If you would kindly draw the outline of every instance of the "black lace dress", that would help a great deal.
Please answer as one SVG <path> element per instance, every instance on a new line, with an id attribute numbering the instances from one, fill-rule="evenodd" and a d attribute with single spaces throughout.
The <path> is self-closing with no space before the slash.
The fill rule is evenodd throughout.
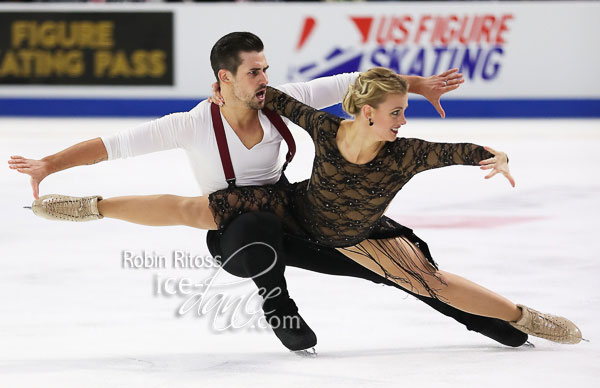
<path id="1" fill-rule="evenodd" d="M 454 165 L 477 165 L 480 161 L 494 156 L 480 146 L 468 143 L 435 143 L 417 139 L 398 138 L 393 142 L 387 142 L 371 162 L 359 165 L 349 162 L 340 154 L 336 142 L 336 134 L 343 119 L 325 112 L 319 111 L 300 102 L 278 90 L 269 87 L 266 96 L 266 108 L 286 117 L 309 133 L 315 144 L 315 157 L 310 179 L 298 183 L 230 188 L 210 194 L 209 200 L 216 224 L 222 229 L 236 216 L 249 211 L 270 211 L 282 219 L 287 232 L 326 246 L 339 248 L 353 246 L 367 239 L 380 241 L 380 247 L 395 263 L 422 284 L 423 280 L 416 270 L 404 260 L 407 254 L 401 246 L 386 239 L 401 237 L 411 241 L 423 254 L 432 265 L 437 268 L 426 244 L 409 229 L 384 216 L 384 212 L 396 194 L 414 175 L 425 170 Z M 410 285 L 409 279 L 398 279 L 384 270 L 385 275 Z"/>

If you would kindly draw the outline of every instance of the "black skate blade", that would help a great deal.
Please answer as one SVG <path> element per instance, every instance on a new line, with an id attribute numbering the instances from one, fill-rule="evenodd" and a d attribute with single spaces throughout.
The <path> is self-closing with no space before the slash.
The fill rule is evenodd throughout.
<path id="1" fill-rule="evenodd" d="M 23 206 L 23 208 L 28 209 L 32 209 L 32 207 L 30 206 Z"/>
<path id="2" fill-rule="evenodd" d="M 306 358 L 316 358 L 317 356 L 317 354 L 315 349 L 313 346 L 313 348 L 296 351 L 291 351 L 295 354 L 301 357 Z"/>
<path id="3" fill-rule="evenodd" d="M 590 340 L 583 338 L 581 340 L 588 343 L 590 342 Z"/>
<path id="4" fill-rule="evenodd" d="M 529 341 L 526 341 L 525 344 L 521 345 L 524 347 L 531 348 L 535 348 L 535 345 Z"/>

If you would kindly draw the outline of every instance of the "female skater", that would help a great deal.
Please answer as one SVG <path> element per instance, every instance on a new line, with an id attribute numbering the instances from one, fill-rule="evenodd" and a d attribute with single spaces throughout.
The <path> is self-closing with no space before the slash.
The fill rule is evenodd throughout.
<path id="1" fill-rule="evenodd" d="M 110 217 L 146 225 L 185 225 L 205 229 L 217 229 L 224 226 L 237 215 L 251 211 L 270 211 L 281 217 L 288 232 L 308 237 L 318 243 L 336 247 L 344 254 L 367 268 L 404 286 L 421 295 L 437 298 L 463 311 L 504 320 L 525 333 L 562 343 L 579 343 L 582 334 L 573 323 L 564 318 L 541 313 L 522 305 L 516 305 L 505 298 L 459 276 L 438 269 L 426 244 L 408 229 L 382 215 L 398 191 L 418 172 L 450 165 L 480 165 L 483 170 L 492 170 L 487 179 L 501 172 L 514 187 L 514 181 L 509 172 L 507 154 L 468 143 L 448 144 L 396 137 L 399 128 L 406 123 L 404 112 L 407 107 L 407 83 L 391 71 L 383 68 L 374 68 L 360 75 L 350 87 L 343 101 L 343 108 L 356 119 L 346 120 L 311 108 L 275 89 L 268 87 L 258 93 L 258 97 L 265 100 L 265 107 L 287 117 L 310 133 L 316 148 L 312 174 L 309 180 L 289 185 L 233 187 L 201 197 L 181 197 L 169 195 L 138 196 L 103 199 L 99 196 L 78 198 L 55 195 L 44 196 L 34 202 L 32 208 L 37 215 L 53 219 L 83 220 Z"/>

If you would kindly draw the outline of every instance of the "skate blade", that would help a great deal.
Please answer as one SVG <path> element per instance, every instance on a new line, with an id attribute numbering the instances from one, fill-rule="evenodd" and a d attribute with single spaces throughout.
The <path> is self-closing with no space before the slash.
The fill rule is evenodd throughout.
<path id="1" fill-rule="evenodd" d="M 301 357 L 308 358 L 316 358 L 317 356 L 317 354 L 315 349 L 314 347 L 310 349 L 301 350 L 297 351 L 291 351 L 295 354 Z"/>
<path id="2" fill-rule="evenodd" d="M 535 348 L 535 345 L 529 341 L 526 341 L 525 344 L 521 345 L 524 347 L 531 348 Z"/>
<path id="3" fill-rule="evenodd" d="M 22 208 L 28 209 L 32 209 L 32 207 L 30 206 L 25 206 Z"/>

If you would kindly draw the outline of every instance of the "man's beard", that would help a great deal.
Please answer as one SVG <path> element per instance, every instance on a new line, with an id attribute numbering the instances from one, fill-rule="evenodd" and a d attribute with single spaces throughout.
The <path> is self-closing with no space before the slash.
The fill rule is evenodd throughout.
<path id="1" fill-rule="evenodd" d="M 241 98 L 237 88 L 234 88 L 234 94 L 239 100 L 244 101 L 247 107 L 254 110 L 262 110 L 264 107 L 265 102 L 264 101 L 258 101 L 256 98 L 256 94 L 247 97 L 247 99 L 245 98 Z"/>
<path id="2" fill-rule="evenodd" d="M 248 102 L 247 101 L 247 105 L 250 109 L 259 110 L 260 110 L 264 108 L 264 101 L 258 102 L 260 101 L 254 101 L 254 98 L 251 98 L 253 99 Z"/>

